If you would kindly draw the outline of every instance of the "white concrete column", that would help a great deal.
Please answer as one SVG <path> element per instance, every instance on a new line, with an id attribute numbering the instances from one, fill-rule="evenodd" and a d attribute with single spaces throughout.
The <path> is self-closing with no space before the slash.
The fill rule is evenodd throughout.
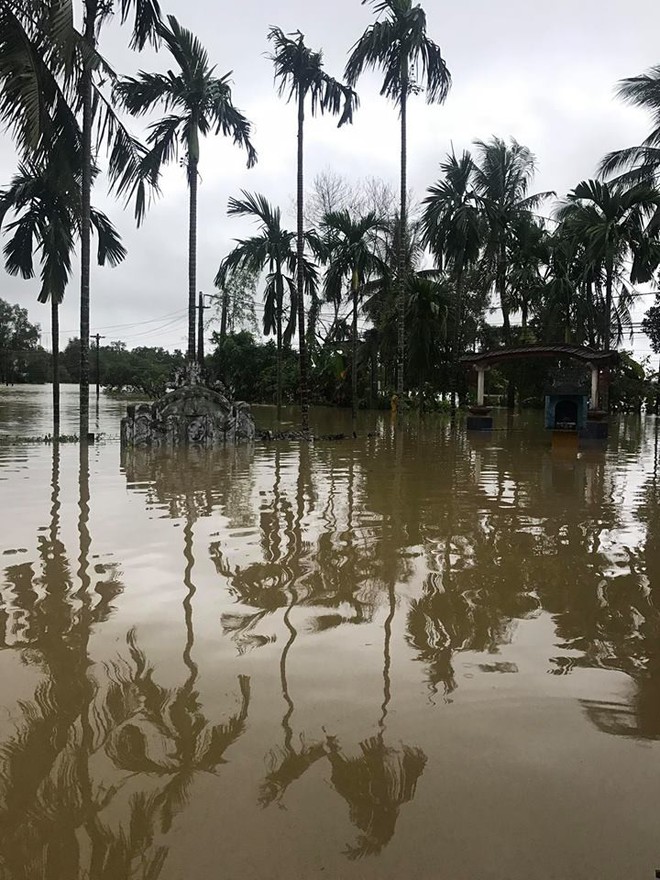
<path id="1" fill-rule="evenodd" d="M 592 364 L 591 369 L 592 373 L 591 378 L 591 409 L 597 409 L 598 407 L 599 373 L 597 366 Z"/>
<path id="2" fill-rule="evenodd" d="M 485 378 L 485 369 L 482 367 L 477 367 L 477 406 L 484 406 Z"/>

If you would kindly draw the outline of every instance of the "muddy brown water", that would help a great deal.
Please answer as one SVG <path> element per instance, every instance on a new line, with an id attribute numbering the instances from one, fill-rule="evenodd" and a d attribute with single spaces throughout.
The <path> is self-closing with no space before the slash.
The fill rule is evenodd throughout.
<path id="1" fill-rule="evenodd" d="M 311 878 L 418 878 L 422 880 L 648 880 L 660 866 L 660 481 L 654 417 L 615 419 L 608 448 L 553 456 L 539 413 L 498 417 L 491 438 L 471 438 L 442 419 L 363 414 L 358 440 L 308 445 L 283 443 L 207 451 L 121 453 L 116 437 L 125 402 L 101 398 L 97 419 L 105 439 L 81 456 L 78 446 L 0 443 L 0 872 L 1 880 L 225 880 Z M 49 431 L 49 388 L 0 389 L 0 435 L 38 435 Z M 317 431 L 350 430 L 350 414 L 318 410 L 312 414 Z M 76 430 L 76 391 L 64 389 L 62 433 Z M 257 423 L 272 426 L 272 410 L 256 408 Z"/>

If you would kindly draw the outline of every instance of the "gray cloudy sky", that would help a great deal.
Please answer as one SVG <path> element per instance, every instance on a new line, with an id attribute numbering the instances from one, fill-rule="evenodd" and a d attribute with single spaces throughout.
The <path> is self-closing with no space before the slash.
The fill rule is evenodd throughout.
<path id="1" fill-rule="evenodd" d="M 645 115 L 618 102 L 612 93 L 618 79 L 639 73 L 659 62 L 660 5 L 657 0 L 472 0 L 456 3 L 425 0 L 429 36 L 440 44 L 454 80 L 446 105 L 428 107 L 420 97 L 411 102 L 409 133 L 409 178 L 416 198 L 437 176 L 438 164 L 453 143 L 457 151 L 491 135 L 512 136 L 532 149 L 539 161 L 535 189 L 565 193 L 580 180 L 593 175 L 599 158 L 609 150 L 639 142 L 650 127 Z M 220 73 L 233 69 L 234 101 L 254 124 L 254 141 L 259 153 L 259 165 L 247 172 L 243 153 L 219 137 L 204 142 L 200 166 L 198 288 L 210 292 L 217 267 L 235 237 L 250 233 L 249 226 L 226 217 L 227 199 L 243 188 L 261 192 L 282 206 L 287 222 L 293 228 L 292 199 L 295 188 L 295 108 L 276 97 L 265 34 L 272 23 L 288 31 L 302 29 L 310 46 L 324 49 L 327 72 L 340 77 L 349 48 L 372 19 L 371 9 L 356 0 L 278 0 L 244 0 L 237 4 L 221 4 L 214 0 L 163 0 L 163 8 L 200 37 Z M 93 269 L 91 327 L 111 339 L 124 339 L 129 347 L 151 344 L 185 348 L 187 287 L 187 193 L 183 170 L 173 165 L 164 172 L 162 197 L 153 205 L 143 226 L 136 231 L 131 214 L 105 195 L 102 182 L 95 188 L 94 203 L 108 212 L 120 230 L 129 253 L 121 268 Z M 308 119 L 306 130 L 306 173 L 308 181 L 328 167 L 354 179 L 373 174 L 396 184 L 398 169 L 398 119 L 394 107 L 378 94 L 379 76 L 374 74 L 358 83 L 361 106 L 353 125 L 337 130 L 331 119 Z M 164 70 L 172 63 L 166 52 L 135 55 L 126 49 L 128 34 L 114 22 L 104 30 L 100 48 L 119 71 Z M 1 272 L 0 297 L 28 307 L 31 319 L 42 324 L 44 344 L 50 345 L 48 310 L 36 302 L 38 283 L 14 279 Z M 78 289 L 74 277 L 62 309 L 62 338 L 75 335 L 78 322 Z M 4 135 L 0 141 L 0 185 L 9 180 L 15 161 L 10 141 Z M 641 337 L 634 346 L 641 355 L 649 344 Z"/>

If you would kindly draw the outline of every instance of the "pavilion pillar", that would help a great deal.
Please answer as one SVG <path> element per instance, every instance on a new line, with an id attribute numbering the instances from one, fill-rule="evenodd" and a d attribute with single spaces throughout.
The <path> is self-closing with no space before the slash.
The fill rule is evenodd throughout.
<path id="1" fill-rule="evenodd" d="M 599 371 L 597 365 L 591 363 L 591 409 L 598 409 L 599 397 L 598 399 L 599 391 Z"/>
<path id="2" fill-rule="evenodd" d="M 485 386 L 485 369 L 482 367 L 477 367 L 477 406 L 481 407 L 484 406 Z"/>

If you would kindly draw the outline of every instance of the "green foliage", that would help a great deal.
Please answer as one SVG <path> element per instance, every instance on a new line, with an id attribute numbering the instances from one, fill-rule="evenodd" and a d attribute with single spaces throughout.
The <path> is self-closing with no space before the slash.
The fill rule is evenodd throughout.
<path id="1" fill-rule="evenodd" d="M 624 412 L 639 412 L 644 402 L 652 397 L 656 390 L 655 385 L 646 377 L 644 368 L 626 352 L 620 352 L 620 363 L 611 371 L 610 400 L 610 405 L 613 410 Z"/>
<path id="2" fill-rule="evenodd" d="M 259 343 L 247 330 L 228 335 L 222 341 L 217 333 L 213 334 L 213 340 L 217 348 L 207 360 L 207 368 L 212 379 L 219 379 L 237 399 L 243 400 L 253 403 L 275 403 L 277 399 L 277 348 L 273 342 Z M 295 400 L 298 383 L 298 359 L 297 354 L 286 348 L 282 353 L 282 397 L 284 402 L 291 403 Z"/>
<path id="3" fill-rule="evenodd" d="M 656 293 L 655 300 L 655 304 L 648 309 L 642 322 L 642 330 L 649 339 L 652 349 L 656 354 L 660 354 L 660 295 Z"/>
<path id="4" fill-rule="evenodd" d="M 13 305 L 0 298 L 0 384 L 13 384 L 19 382 L 39 382 L 43 371 L 43 350 L 39 345 L 40 327 L 29 322 L 27 310 L 17 305 Z"/>

